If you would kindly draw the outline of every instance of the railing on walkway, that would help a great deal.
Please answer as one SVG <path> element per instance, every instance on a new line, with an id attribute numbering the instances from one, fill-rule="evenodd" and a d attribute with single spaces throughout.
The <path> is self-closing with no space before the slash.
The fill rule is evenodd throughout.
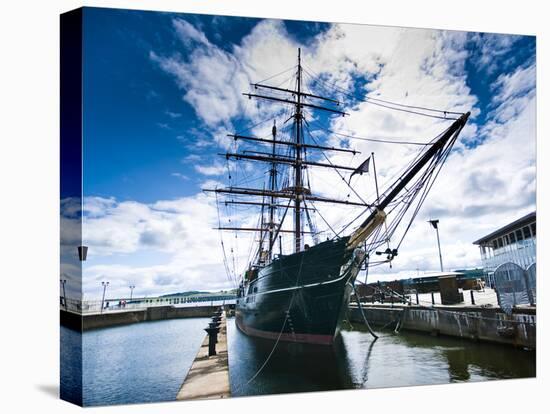
<path id="1" fill-rule="evenodd" d="M 61 295 L 60 300 L 60 308 L 66 310 L 83 314 L 114 312 L 119 312 L 135 310 L 144 310 L 151 307 L 169 306 L 182 307 L 213 306 L 219 306 L 235 304 L 235 298 L 231 296 L 223 297 L 219 296 L 211 297 L 207 296 L 203 297 L 181 298 L 144 298 L 136 299 L 131 301 L 127 299 L 111 299 L 103 301 L 103 310 L 101 300 L 80 300 L 68 298 L 66 300 Z"/>

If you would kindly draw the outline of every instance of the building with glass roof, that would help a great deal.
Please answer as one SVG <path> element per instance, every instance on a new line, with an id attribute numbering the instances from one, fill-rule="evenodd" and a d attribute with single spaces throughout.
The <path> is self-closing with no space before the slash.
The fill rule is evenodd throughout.
<path id="1" fill-rule="evenodd" d="M 491 286 L 495 285 L 494 274 L 496 269 L 500 266 L 506 263 L 513 263 L 519 266 L 524 270 L 529 271 L 536 265 L 536 212 L 532 212 L 498 229 L 474 242 L 480 249 L 481 257 L 485 275 L 485 281 Z"/>

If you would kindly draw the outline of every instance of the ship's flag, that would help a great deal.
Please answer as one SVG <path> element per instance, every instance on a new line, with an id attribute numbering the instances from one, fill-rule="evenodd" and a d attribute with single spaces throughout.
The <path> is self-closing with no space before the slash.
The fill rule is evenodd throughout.
<path id="1" fill-rule="evenodd" d="M 429 220 L 428 222 L 432 225 L 434 229 L 437 229 L 438 227 L 439 220 L 437 219 L 433 219 L 435 220 Z"/>
<path id="2" fill-rule="evenodd" d="M 350 181 L 353 176 L 353 175 L 358 174 L 362 175 L 365 172 L 369 173 L 369 167 L 371 156 L 370 156 L 354 170 L 350 176 Z"/>

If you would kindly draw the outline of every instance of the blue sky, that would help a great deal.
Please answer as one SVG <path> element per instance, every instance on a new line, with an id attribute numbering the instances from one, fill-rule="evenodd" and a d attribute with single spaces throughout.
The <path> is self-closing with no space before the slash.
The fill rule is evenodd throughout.
<path id="1" fill-rule="evenodd" d="M 181 143 L 196 139 L 194 130 L 200 131 L 203 127 L 191 105 L 182 99 L 182 91 L 174 85 L 173 79 L 151 61 L 149 54 L 152 50 L 159 54 L 169 54 L 181 46 L 171 24 L 176 15 L 169 13 L 145 12 L 92 8 L 85 11 L 84 105 L 85 111 L 84 134 L 91 139 L 85 140 L 85 178 L 86 194 L 148 202 L 190 195 L 200 188 L 199 183 L 194 179 L 183 181 L 172 173 L 178 173 L 191 177 L 195 174 L 192 166 L 181 161 L 191 152 Z M 196 15 L 184 15 L 186 20 L 202 29 L 211 42 L 228 50 L 250 32 L 260 19 Z M 284 24 L 290 35 L 302 43 L 326 29 L 328 24 L 294 22 L 290 21 Z M 235 127 L 244 126 L 245 122 L 236 122 Z"/>
<path id="2" fill-rule="evenodd" d="M 240 94 L 249 91 L 249 82 L 258 82 L 296 64 L 296 48 L 301 47 L 306 70 L 341 89 L 329 90 L 306 75 L 306 87 L 317 93 L 334 93 L 338 99 L 346 98 L 346 119 L 314 113 L 310 119 L 335 131 L 366 137 L 393 137 L 427 141 L 445 128 L 446 122 L 384 111 L 362 101 L 365 94 L 408 104 L 472 112 L 472 118 L 448 164 L 420 221 L 435 215 L 446 225 L 442 228 L 443 253 L 450 269 L 479 265 L 479 255 L 471 241 L 535 208 L 535 37 L 384 27 L 87 8 L 84 14 L 84 153 L 85 241 L 91 246 L 83 283 L 85 295 L 97 297 L 99 281 L 109 277 L 114 294 L 124 294 L 128 283 L 139 285 L 136 294 L 154 294 L 187 289 L 229 287 L 221 262 L 218 233 L 210 229 L 218 223 L 215 203 L 200 190 L 227 181 L 227 164 L 216 155 L 227 148 L 226 133 L 242 130 L 261 121 L 282 115 L 272 106 L 250 102 Z M 429 270 L 437 267 L 430 229 L 419 224 L 409 246 L 394 268 L 380 271 L 392 276 L 418 268 Z M 382 183 L 414 149 L 389 147 L 319 132 L 317 140 L 354 147 L 367 154 L 375 150 Z M 339 196 L 337 178 L 311 171 L 321 194 Z M 269 134 L 271 121 L 247 131 L 261 136 Z M 372 192 L 371 177 L 355 179 L 358 186 Z M 323 212 L 338 223 L 344 213 L 336 209 Z M 356 165 L 363 159 L 347 159 L 331 155 L 333 161 Z M 235 221 L 247 222 L 251 211 L 236 211 Z M 288 72 L 267 82 L 277 84 L 287 80 Z M 245 262 L 244 240 L 240 238 L 241 261 Z M 250 166 L 248 172 L 258 171 L 256 166 Z"/>

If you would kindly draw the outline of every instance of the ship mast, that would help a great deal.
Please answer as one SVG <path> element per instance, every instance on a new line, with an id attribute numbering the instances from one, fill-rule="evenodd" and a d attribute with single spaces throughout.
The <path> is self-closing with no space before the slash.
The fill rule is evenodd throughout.
<path id="1" fill-rule="evenodd" d="M 294 107 L 293 116 L 294 138 L 288 142 L 277 138 L 277 129 L 274 122 L 271 139 L 235 134 L 228 134 L 229 138 L 260 143 L 270 143 L 272 152 L 268 153 L 249 153 L 241 152 L 220 154 L 228 159 L 267 162 L 271 164 L 269 189 L 261 189 L 236 187 L 209 189 L 203 190 L 219 193 L 267 197 L 269 201 L 269 222 L 262 224 L 261 228 L 246 228 L 220 227 L 219 230 L 230 230 L 257 231 L 269 234 L 268 258 L 272 259 L 272 250 L 279 233 L 286 233 L 291 231 L 281 229 L 285 217 L 275 224 L 275 209 L 281 207 L 288 209 L 294 209 L 294 226 L 292 232 L 294 236 L 294 251 L 299 252 L 302 248 L 304 234 L 309 233 L 303 230 L 302 211 L 310 209 L 303 204 L 306 200 L 367 207 L 367 203 L 334 199 L 312 195 L 310 190 L 304 187 L 303 180 L 303 169 L 310 166 L 352 171 L 356 168 L 328 163 L 306 160 L 304 156 L 304 150 L 309 149 L 325 151 L 333 151 L 357 154 L 355 150 L 316 145 L 305 143 L 303 132 L 304 108 L 309 108 L 343 116 L 348 114 L 338 109 L 314 104 L 309 101 L 324 101 L 339 107 L 340 102 L 334 99 L 304 92 L 302 76 L 301 49 L 298 49 L 298 56 L 296 76 L 296 89 L 289 89 L 257 83 L 251 85 L 256 89 L 268 90 L 289 95 L 287 99 L 277 95 L 265 95 L 249 93 L 242 93 L 249 98 L 262 99 L 290 105 Z M 288 165 L 294 168 L 293 186 L 281 189 L 277 188 L 277 164 Z M 290 147 L 294 149 L 294 156 L 289 157 L 278 154 L 276 150 L 278 146 Z M 232 204 L 258 205 L 264 207 L 267 203 L 239 201 L 225 201 Z M 294 203 L 283 206 L 276 204 L 279 198 L 286 199 Z M 266 232 L 264 226 L 269 227 Z"/>
<path id="2" fill-rule="evenodd" d="M 384 222 L 386 216 L 384 210 L 424 167 L 440 152 L 446 148 L 450 149 L 470 116 L 470 111 L 463 114 L 453 122 L 453 123 L 429 149 L 414 163 L 411 166 L 407 172 L 397 180 L 393 186 L 388 189 L 387 193 L 378 198 L 376 207 L 366 219 L 361 224 L 351 236 L 347 247 L 351 249 L 359 245 L 370 236 L 376 228 Z"/>
<path id="3" fill-rule="evenodd" d="M 276 197 L 275 199 L 276 186 L 277 166 L 275 162 L 272 162 L 270 172 L 270 190 L 271 192 L 269 210 L 269 247 L 268 251 L 269 259 L 270 261 L 272 257 L 272 253 L 274 242 L 274 233 L 275 225 L 274 220 L 276 205 Z M 276 156 L 276 145 L 277 129 L 275 119 L 274 121 L 272 131 L 273 142 L 272 145 L 272 157 L 275 158 Z"/>
<path id="4" fill-rule="evenodd" d="M 298 50 L 295 88 L 290 89 L 258 83 L 251 84 L 254 89 L 271 92 L 272 94 L 242 93 L 250 99 L 266 100 L 291 107 L 293 111 L 285 123 L 293 119 L 291 136 L 285 140 L 284 134 L 278 134 L 275 119 L 272 128 L 272 139 L 235 133 L 226 135 L 232 139 L 270 146 L 270 151 L 263 152 L 243 150 L 221 154 L 226 160 L 262 162 L 270 163 L 269 185 L 262 188 L 231 186 L 224 188 L 206 189 L 202 191 L 253 197 L 257 200 L 245 201 L 241 198 L 224 201 L 226 205 L 237 204 L 262 207 L 259 228 L 249 227 L 225 227 L 219 226 L 218 230 L 259 232 L 258 260 L 250 264 L 250 269 L 266 266 L 273 258 L 273 248 L 278 238 L 281 244 L 281 233 L 293 234 L 295 253 L 301 252 L 305 234 L 311 234 L 317 244 L 318 234 L 308 212 L 313 207 L 306 202 L 316 202 L 367 207 L 371 213 L 348 238 L 347 249 L 351 250 L 362 245 L 386 220 L 386 207 L 391 215 L 395 208 L 392 202 L 403 204 L 403 208 L 395 214 L 393 232 L 416 196 L 428 182 L 427 190 L 422 194 L 405 234 L 431 186 L 429 182 L 436 167 L 444 162 L 460 132 L 466 123 L 470 114 L 429 109 L 427 111 L 443 112 L 443 116 L 434 116 L 446 120 L 448 114 L 461 115 L 457 118 L 450 118 L 454 123 L 430 144 L 427 148 L 383 194 L 378 194 L 374 206 L 362 201 L 354 201 L 330 198 L 312 194 L 308 184 L 304 186 L 304 169 L 311 167 L 329 168 L 337 171 L 342 179 L 341 171 L 357 172 L 358 168 L 333 164 L 325 154 L 328 163 L 307 159 L 306 150 L 333 151 L 356 154 L 356 150 L 317 145 L 305 141 L 303 123 L 307 123 L 305 116 L 308 110 L 322 111 L 329 114 L 345 116 L 345 112 L 339 110 L 340 102 L 334 99 L 305 92 L 302 77 L 301 49 Z M 277 181 L 278 165 L 286 172 L 288 167 L 288 177 L 281 181 L 289 183 L 282 186 Z M 393 104 L 397 106 L 386 108 L 435 117 L 411 110 L 412 106 Z M 294 210 L 292 229 L 282 229 L 289 210 Z M 304 231 L 302 216 L 304 210 L 311 231 Z M 397 254 L 397 250 L 387 247 L 389 261 Z M 399 200 L 398 195 L 404 190 L 409 194 L 405 200 Z M 283 209 L 276 222 L 276 212 L 278 208 Z M 412 190 L 406 187 L 417 178 Z M 264 250 L 265 239 L 269 239 L 269 247 Z M 286 155 L 279 150 L 283 147 L 289 149 Z M 267 206 L 268 218 L 264 220 L 264 213 Z M 318 105 L 321 100 L 325 105 Z"/>
<path id="5" fill-rule="evenodd" d="M 301 135 L 302 124 L 301 95 L 301 78 L 302 74 L 301 65 L 301 50 L 299 47 L 298 52 L 297 81 L 297 98 L 296 109 L 294 117 L 296 135 L 295 162 L 294 168 L 295 170 L 295 179 L 294 188 L 295 186 L 294 232 L 295 252 L 299 252 L 301 249 L 302 238 L 301 209 L 301 197 L 303 193 L 302 182 L 302 158 Z"/>

